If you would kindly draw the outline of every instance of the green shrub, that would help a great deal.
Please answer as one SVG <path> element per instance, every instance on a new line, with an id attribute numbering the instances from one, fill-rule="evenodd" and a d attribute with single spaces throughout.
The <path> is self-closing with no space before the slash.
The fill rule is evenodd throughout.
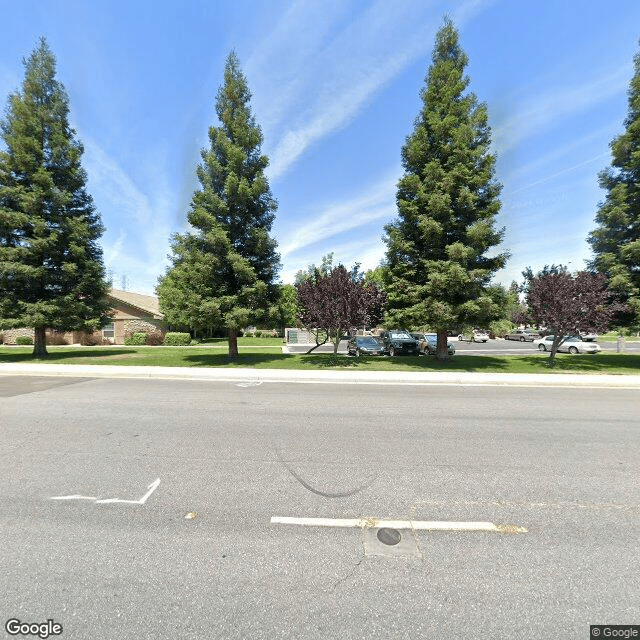
<path id="1" fill-rule="evenodd" d="M 261 338 L 263 336 L 263 332 L 259 330 L 257 330 L 254 335 L 255 335 L 256 338 Z"/>
<path id="2" fill-rule="evenodd" d="M 492 338 L 497 336 L 502 337 L 511 331 L 513 327 L 513 323 L 511 321 L 504 319 L 500 320 L 497 320 L 490 323 L 488 328 Z"/>
<path id="3" fill-rule="evenodd" d="M 33 338 L 32 338 L 28 336 L 20 335 L 22 336 L 17 336 L 15 341 L 17 345 L 32 345 L 33 343 Z"/>
<path id="4" fill-rule="evenodd" d="M 188 346 L 191 342 L 191 337 L 189 333 L 168 332 L 165 336 L 164 343 L 167 346 Z"/>
<path id="5" fill-rule="evenodd" d="M 136 332 L 125 336 L 124 343 L 127 346 L 140 346 L 146 344 L 147 336 L 147 332 Z"/>

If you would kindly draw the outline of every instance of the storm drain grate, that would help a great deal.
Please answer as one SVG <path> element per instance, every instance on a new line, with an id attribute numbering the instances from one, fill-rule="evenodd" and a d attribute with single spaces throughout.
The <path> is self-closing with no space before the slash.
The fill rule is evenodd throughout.
<path id="1" fill-rule="evenodd" d="M 384 527 L 379 529 L 377 533 L 377 539 L 381 542 L 386 545 L 391 546 L 399 544 L 402 538 L 401 534 L 397 529 L 389 528 Z"/>

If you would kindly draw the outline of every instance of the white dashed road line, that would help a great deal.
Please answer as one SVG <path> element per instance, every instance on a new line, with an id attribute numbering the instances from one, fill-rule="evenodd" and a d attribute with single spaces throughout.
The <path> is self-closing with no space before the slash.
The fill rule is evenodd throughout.
<path id="1" fill-rule="evenodd" d="M 499 525 L 489 522 L 424 521 L 404 520 L 390 520 L 371 518 L 338 519 L 326 518 L 289 517 L 273 516 L 270 524 L 284 524 L 304 526 L 369 528 L 373 527 L 378 528 L 406 529 L 432 531 L 461 531 L 470 532 L 479 531 L 503 533 L 527 533 L 527 528 L 511 525 Z"/>

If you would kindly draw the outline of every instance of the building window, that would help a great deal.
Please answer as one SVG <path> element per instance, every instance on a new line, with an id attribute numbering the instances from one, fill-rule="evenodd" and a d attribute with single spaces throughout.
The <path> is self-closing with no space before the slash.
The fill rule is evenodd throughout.
<path id="1" fill-rule="evenodd" d="M 105 338 L 114 338 L 115 332 L 115 324 L 116 323 L 112 322 L 110 323 L 105 325 L 102 330 L 102 333 Z"/>

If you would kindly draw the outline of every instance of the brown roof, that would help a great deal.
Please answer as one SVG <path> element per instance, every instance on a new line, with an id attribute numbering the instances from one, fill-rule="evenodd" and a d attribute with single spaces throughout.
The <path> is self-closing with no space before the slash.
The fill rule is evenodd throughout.
<path id="1" fill-rule="evenodd" d="M 163 318 L 163 314 L 160 310 L 159 303 L 157 296 L 142 294 L 121 290 L 111 289 L 108 295 L 108 297 L 112 298 L 151 314 L 158 319 Z"/>

